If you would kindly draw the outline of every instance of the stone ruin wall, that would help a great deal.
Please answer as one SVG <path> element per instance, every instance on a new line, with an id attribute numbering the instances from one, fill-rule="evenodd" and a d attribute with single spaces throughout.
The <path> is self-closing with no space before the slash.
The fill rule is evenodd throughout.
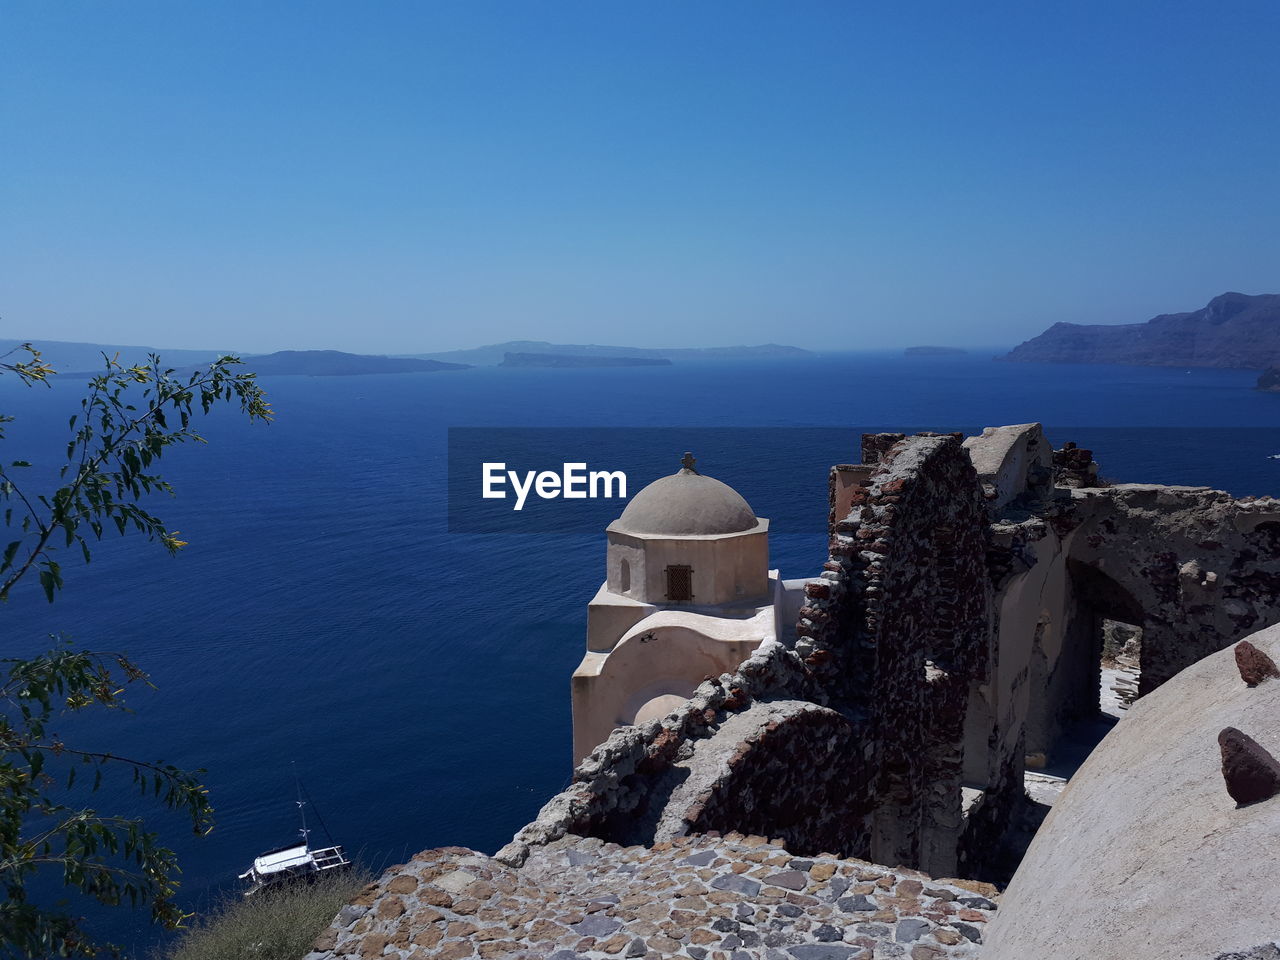
<path id="1" fill-rule="evenodd" d="M 778 837 L 795 853 L 831 852 L 953 873 L 960 858 L 964 731 L 970 689 L 989 661 L 988 595 L 985 586 L 985 508 L 976 476 L 957 435 L 869 435 L 857 482 L 845 492 L 854 511 L 834 523 L 831 556 L 821 574 L 806 585 L 794 649 L 767 642 L 734 674 L 705 681 L 685 707 L 650 725 L 618 729 L 579 766 L 570 787 L 555 797 L 498 857 L 516 864 L 534 847 L 570 834 L 637 844 L 697 833 L 734 831 Z"/>
<path id="2" fill-rule="evenodd" d="M 576 769 L 573 780 L 497 857 L 518 865 L 531 849 L 571 834 L 633 845 L 716 831 L 774 836 L 798 854 L 828 852 L 947 874 L 979 875 L 1021 793 L 1024 755 L 1047 750 L 1080 712 L 1096 708 L 1101 614 L 1144 625 L 1143 682 L 1149 689 L 1174 670 L 1280 617 L 1280 504 L 1201 489 L 1126 485 L 1099 487 L 1091 452 L 1071 446 L 1054 452 L 1036 423 L 986 430 L 982 436 L 877 434 L 864 437 L 862 464 L 836 466 L 831 475 L 831 553 L 820 575 L 807 583 L 793 648 L 767 641 L 736 673 L 706 680 L 687 703 L 660 721 L 617 730 Z"/>
<path id="3" fill-rule="evenodd" d="M 1072 563 L 1096 571 L 1123 590 L 1122 597 L 1141 610 L 1143 633 L 1140 693 L 1148 693 L 1183 669 L 1255 631 L 1280 620 L 1280 503 L 1270 498 L 1234 498 L 1221 491 L 1199 488 L 1125 484 L 1099 490 L 1084 488 L 1071 492 L 1079 523 L 1069 550 Z"/>
<path id="4" fill-rule="evenodd" d="M 864 765 L 857 759 L 858 730 L 848 718 L 827 706 L 828 698 L 807 663 L 777 641 L 767 641 L 734 673 L 706 680 L 682 707 L 660 721 L 617 729 L 576 768 L 571 785 L 544 805 L 537 818 L 495 855 L 500 861 L 519 866 L 533 849 L 570 834 L 623 843 L 638 843 L 711 831 L 730 832 L 736 823 L 770 825 L 768 832 L 797 852 L 821 849 L 838 829 L 829 817 L 788 818 L 784 811 L 816 810 L 837 790 L 848 793 L 850 784 L 865 778 Z M 806 775 L 766 783 L 755 778 L 768 768 L 795 770 L 798 764 Z M 824 770 L 816 768 L 813 757 L 839 760 Z M 849 750 L 832 751 L 837 742 Z"/>
<path id="5" fill-rule="evenodd" d="M 842 661 L 836 688 L 868 719 L 876 773 L 869 856 L 878 862 L 901 863 L 940 873 L 954 872 L 961 858 L 960 839 L 965 830 L 961 787 L 965 780 L 964 733 L 971 689 L 984 679 L 990 657 L 989 598 L 985 573 L 986 513 L 977 476 L 958 435 L 877 434 L 863 437 L 864 478 L 848 498 L 849 512 L 834 522 L 830 554 L 848 583 L 846 594 L 857 602 L 815 603 L 801 613 L 797 649 L 831 650 L 831 659 Z M 986 787 L 986 738 L 977 761 Z"/>
<path id="6" fill-rule="evenodd" d="M 1143 628 L 1139 692 L 1147 694 L 1187 666 L 1280 618 L 1280 503 L 1271 498 L 1240 497 L 1207 488 L 1136 484 L 1101 484 L 1091 452 L 1070 444 L 1052 453 L 1053 486 L 1030 485 L 992 515 L 989 572 L 995 594 L 994 623 L 1001 666 L 996 677 L 997 716 L 1003 731 L 1022 730 L 1027 754 L 1052 757 L 1055 743 L 1073 723 L 1096 711 L 1104 619 L 1116 620 Z M 1038 425 L 1023 425 L 1013 444 L 1039 442 Z M 1005 742 L 1000 749 L 1007 755 L 1016 752 Z"/>

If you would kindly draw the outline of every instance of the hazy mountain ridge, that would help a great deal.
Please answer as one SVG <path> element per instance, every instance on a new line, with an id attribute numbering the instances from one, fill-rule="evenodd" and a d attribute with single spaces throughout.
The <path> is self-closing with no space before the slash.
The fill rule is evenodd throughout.
<path id="1" fill-rule="evenodd" d="M 467 369 L 470 365 L 425 359 L 353 354 L 334 350 L 286 350 L 268 354 L 245 357 L 245 368 L 262 376 L 279 375 L 333 376 L 380 374 L 421 373 Z"/>
<path id="2" fill-rule="evenodd" d="M 119 354 L 119 362 L 127 366 L 146 362 L 149 354 L 157 353 L 165 364 L 175 367 L 195 365 L 208 362 L 227 354 L 244 355 L 232 350 L 160 349 L 148 346 L 50 340 L 38 338 L 17 339 L 5 338 L 0 340 L 0 355 L 8 353 L 29 342 L 60 373 L 101 373 L 105 365 L 103 354 L 113 357 Z M 14 352 L 9 358 L 10 362 L 23 358 Z"/>
<path id="3" fill-rule="evenodd" d="M 569 368 L 627 367 L 646 366 L 670 366 L 673 362 L 668 358 L 650 357 L 618 356 L 572 355 L 541 353 L 506 353 L 500 367 Z"/>
<path id="4" fill-rule="evenodd" d="M 125 366 L 147 362 L 149 354 L 157 354 L 165 365 L 174 369 L 176 375 L 187 375 L 221 356 L 235 355 L 244 361 L 244 369 L 264 376 L 279 375 L 330 376 L 431 372 L 465 369 L 470 365 L 425 359 L 354 354 L 335 350 L 288 350 L 258 355 L 250 355 L 228 351 L 177 349 L 161 349 L 141 346 L 98 344 L 76 342 L 0 340 L 0 355 L 15 350 L 25 342 L 30 342 L 61 376 L 88 377 L 102 372 L 105 366 L 104 355 L 116 358 Z M 19 353 L 14 353 L 9 360 L 20 359 Z"/>
<path id="5" fill-rule="evenodd" d="M 1280 294 L 1249 295 L 1237 293 L 1225 293 L 1212 299 L 1204 308 L 1192 312 L 1162 315 L 1142 323 L 1114 325 L 1091 325 L 1059 323 L 1017 347 L 1001 359 L 1020 362 L 1109 363 L 1145 365 L 1258 369 L 1280 363 Z"/>
<path id="6" fill-rule="evenodd" d="M 645 348 L 574 344 L 556 344 L 545 341 L 512 341 L 462 350 L 381 355 L 367 355 L 329 350 L 287 350 L 266 354 L 255 354 L 234 350 L 205 350 L 50 340 L 0 338 L 0 356 L 30 341 L 59 372 L 80 375 L 99 373 L 104 365 L 103 354 L 117 356 L 122 364 L 145 363 L 149 354 L 158 354 L 167 366 L 189 369 L 228 354 L 237 356 L 263 374 L 340 375 L 363 373 L 426 372 L 478 365 L 501 366 L 506 354 L 545 355 L 612 359 L 701 360 L 812 356 L 814 352 L 797 347 L 775 344 L 697 348 Z M 442 364 L 438 366 L 417 366 L 421 362 Z M 529 363 L 521 365 L 551 365 Z"/>
<path id="7" fill-rule="evenodd" d="M 673 360 L 727 360 L 760 357 L 795 357 L 812 356 L 812 351 L 792 346 L 772 344 L 699 348 L 645 348 L 584 344 L 559 344 L 543 341 L 509 341 L 463 350 L 409 354 L 404 356 L 460 362 L 477 365 L 500 365 L 507 353 L 532 354 L 550 354 L 562 356 L 595 356 L 651 358 Z"/>

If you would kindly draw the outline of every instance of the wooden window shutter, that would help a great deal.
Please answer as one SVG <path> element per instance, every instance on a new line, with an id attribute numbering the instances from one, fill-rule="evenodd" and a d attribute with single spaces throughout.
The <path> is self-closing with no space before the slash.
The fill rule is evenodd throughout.
<path id="1" fill-rule="evenodd" d="M 687 603 L 694 599 L 692 584 L 692 567 L 685 565 L 671 565 L 666 568 L 667 590 L 667 601 L 673 603 Z"/>

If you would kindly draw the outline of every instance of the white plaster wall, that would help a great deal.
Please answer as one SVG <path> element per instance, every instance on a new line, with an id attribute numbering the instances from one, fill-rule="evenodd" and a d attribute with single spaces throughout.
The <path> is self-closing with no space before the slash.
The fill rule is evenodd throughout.
<path id="1" fill-rule="evenodd" d="M 609 533 L 606 551 L 607 584 L 609 590 L 614 593 L 640 600 L 645 600 L 644 585 L 646 581 L 645 562 L 645 553 L 642 541 L 622 534 Z M 630 586 L 624 590 L 622 572 L 623 561 L 630 565 Z"/>
<path id="2" fill-rule="evenodd" d="M 776 638 L 789 647 L 793 646 L 797 635 L 796 630 L 800 609 L 806 604 L 805 585 L 812 581 L 822 581 L 818 577 L 777 581 L 778 571 L 771 571 L 771 575 L 775 578 L 777 599 L 775 605 L 777 611 L 776 630 Z"/>
<path id="3" fill-rule="evenodd" d="M 1280 681 L 1270 680 L 1250 689 L 1242 682 L 1230 648 L 1199 661 L 1135 703 L 1073 777 L 1045 820 L 1003 897 L 980 954 L 988 960 L 1201 960 L 1271 942 L 1280 930 L 1280 900 L 1276 896 L 1274 876 L 1280 857 L 1280 797 L 1239 808 L 1225 791 L 1217 735 L 1227 725 L 1238 728 L 1280 757 Z M 1250 636 L 1249 640 L 1280 661 L 1280 625 Z"/>
<path id="4" fill-rule="evenodd" d="M 604 583 L 588 607 L 587 626 L 587 649 L 592 651 L 607 652 L 640 620 L 649 615 L 656 609 L 653 605 L 641 603 L 614 593 Z"/>
<path id="5" fill-rule="evenodd" d="M 762 600 L 768 596 L 768 549 L 767 532 L 761 531 L 719 536 L 672 538 L 644 538 L 643 586 L 637 581 L 636 568 L 633 564 L 631 595 L 637 599 L 656 604 L 666 604 L 666 569 L 670 564 L 691 566 L 694 597 L 693 606 L 728 604 Z"/>
<path id="6" fill-rule="evenodd" d="M 742 618 L 727 618 L 677 610 L 661 610 L 635 624 L 609 653 L 588 651 L 572 678 L 575 763 L 581 760 L 617 726 L 634 722 L 638 711 L 656 698 L 671 695 L 687 698 L 705 678 L 731 672 L 765 640 L 775 639 L 775 609 L 772 604 L 745 610 Z"/>

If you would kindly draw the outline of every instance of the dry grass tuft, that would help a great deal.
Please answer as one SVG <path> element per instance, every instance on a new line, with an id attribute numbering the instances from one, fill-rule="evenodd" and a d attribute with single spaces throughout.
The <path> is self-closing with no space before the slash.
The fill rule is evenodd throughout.
<path id="1" fill-rule="evenodd" d="M 309 951 L 313 942 L 344 905 L 356 896 L 372 877 L 366 870 L 350 869 L 337 876 L 328 876 L 311 883 L 292 883 L 246 898 L 229 896 L 193 922 L 192 926 L 177 939 L 154 954 L 153 960 L 298 960 Z"/>

